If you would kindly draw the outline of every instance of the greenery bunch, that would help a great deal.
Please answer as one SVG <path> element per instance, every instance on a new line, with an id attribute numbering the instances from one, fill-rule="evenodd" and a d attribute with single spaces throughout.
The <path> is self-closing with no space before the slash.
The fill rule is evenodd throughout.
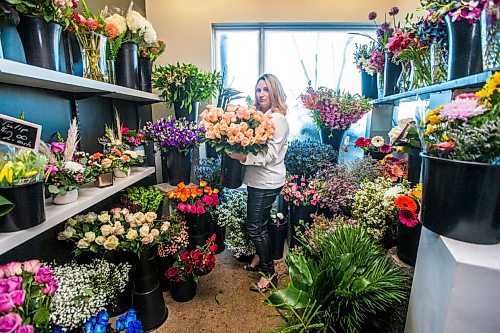
<path id="1" fill-rule="evenodd" d="M 284 161 L 288 175 L 298 175 L 307 178 L 313 177 L 320 168 L 326 163 L 334 163 L 337 161 L 338 155 L 331 145 L 325 144 L 315 140 L 308 139 L 306 140 L 293 140 L 289 145 Z"/>
<path id="2" fill-rule="evenodd" d="M 162 201 L 165 196 L 164 192 L 153 186 L 147 187 L 139 186 L 134 187 L 128 187 L 125 192 L 124 197 L 130 200 L 134 204 L 139 206 L 139 211 L 153 212 L 157 212 L 161 205 Z"/>

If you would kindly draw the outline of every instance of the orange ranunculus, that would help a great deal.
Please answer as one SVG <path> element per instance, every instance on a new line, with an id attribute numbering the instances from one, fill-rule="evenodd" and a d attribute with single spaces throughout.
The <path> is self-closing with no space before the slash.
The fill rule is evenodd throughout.
<path id="1" fill-rule="evenodd" d="M 185 183 L 184 182 L 180 182 L 181 183 L 178 183 L 177 187 L 179 188 L 177 189 L 182 189 L 186 187 Z"/>
<path id="2" fill-rule="evenodd" d="M 103 155 L 102 153 L 98 152 L 96 153 L 94 153 L 91 157 L 91 159 L 95 160 L 100 159 Z"/>
<path id="3" fill-rule="evenodd" d="M 233 104 L 228 104 L 226 108 L 226 113 L 231 112 L 235 112 L 237 108 L 237 106 Z"/>
<path id="4" fill-rule="evenodd" d="M 120 150 L 116 148 L 112 148 L 111 152 L 117 156 L 120 157 L 122 156 L 122 154 Z"/>
<path id="5" fill-rule="evenodd" d="M 179 198 L 182 202 L 185 202 L 188 198 L 188 196 L 184 193 L 182 193 Z"/>
<path id="6" fill-rule="evenodd" d="M 398 208 L 399 209 L 403 209 L 408 210 L 414 212 L 417 210 L 417 205 L 413 199 L 407 196 L 400 196 L 394 200 L 394 202 Z"/>

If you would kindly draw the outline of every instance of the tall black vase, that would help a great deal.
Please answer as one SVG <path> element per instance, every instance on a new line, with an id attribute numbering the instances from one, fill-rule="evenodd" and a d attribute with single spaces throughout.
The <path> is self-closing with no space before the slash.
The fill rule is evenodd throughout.
<path id="1" fill-rule="evenodd" d="M 131 42 L 127 42 L 122 44 L 118 52 L 115 64 L 116 76 L 116 80 L 118 85 L 134 89 L 138 89 L 139 80 L 138 61 L 137 45 Z"/>
<path id="2" fill-rule="evenodd" d="M 448 45 L 449 50 L 448 57 L 448 80 L 452 80 L 482 72 L 483 69 L 481 45 L 481 34 L 480 23 L 478 22 L 471 24 L 466 20 L 462 19 L 459 21 L 452 22 L 451 17 L 446 14 L 445 18 L 448 34 Z"/>
<path id="3" fill-rule="evenodd" d="M 193 278 L 188 278 L 187 281 L 182 281 L 172 283 L 171 291 L 172 299 L 177 302 L 186 302 L 192 300 L 196 296 L 197 286 L 197 282 L 195 282 Z"/>
<path id="4" fill-rule="evenodd" d="M 191 167 L 191 159 L 192 151 L 191 149 L 187 155 L 178 151 L 162 152 L 161 156 L 162 164 L 162 171 L 163 181 L 175 186 L 181 182 L 188 184 L 190 183 Z"/>
<path id="5" fill-rule="evenodd" d="M 150 58 L 139 57 L 139 87 L 141 91 L 150 92 L 152 92 L 152 72 L 153 62 L 148 59 Z"/>
<path id="6" fill-rule="evenodd" d="M 295 230 L 297 226 L 303 233 L 304 227 L 299 224 L 299 221 L 303 220 L 306 225 L 310 225 L 312 223 L 312 219 L 310 215 L 317 212 L 317 206 L 310 205 L 302 206 L 291 205 L 290 208 L 290 220 L 289 218 L 291 229 L 291 235 L 289 247 L 291 248 L 300 244 L 296 237 L 297 234 Z"/>
<path id="7" fill-rule="evenodd" d="M 9 213 L 0 217 L 0 232 L 12 232 L 27 229 L 35 226 L 45 221 L 44 184 L 43 182 L 37 182 L 35 183 L 20 185 L 9 188 L 0 188 L 0 196 L 2 196 L 14 204 L 14 209 Z M 28 209 L 25 202 L 29 199 L 29 207 Z"/>
<path id="8" fill-rule="evenodd" d="M 222 163 L 221 180 L 222 186 L 232 189 L 238 188 L 243 184 L 244 167 L 239 160 L 231 159 L 225 152 L 222 156 Z"/>
<path id="9" fill-rule="evenodd" d="M 189 239 L 189 246 L 192 250 L 198 246 L 202 247 L 201 246 L 205 245 L 208 238 L 207 236 L 209 227 L 209 214 L 207 213 L 199 215 L 191 213 L 182 213 L 186 221 L 186 225 L 188 229 Z"/>
<path id="10" fill-rule="evenodd" d="M 168 316 L 168 310 L 165 304 L 163 296 L 160 287 L 160 283 L 158 275 L 158 266 L 155 255 L 156 247 L 150 247 L 142 252 L 140 257 L 136 257 L 132 265 L 132 306 L 137 312 L 138 318 L 142 323 L 145 331 L 149 331 L 161 326 Z"/>
<path id="11" fill-rule="evenodd" d="M 189 121 L 196 121 L 198 117 L 199 106 L 199 102 L 195 102 L 191 103 L 191 111 L 188 106 L 182 107 L 181 106 L 181 102 L 174 102 L 174 106 L 175 118 L 178 119 L 184 118 Z"/>
<path id="12" fill-rule="evenodd" d="M 397 250 L 397 254 L 400 259 L 408 265 L 415 266 L 417 254 L 422 225 L 419 223 L 413 227 L 409 227 L 401 223 L 400 222 L 398 229 Z"/>
<path id="13" fill-rule="evenodd" d="M 44 68 L 58 71 L 60 67 L 59 56 L 62 25 L 55 22 L 47 22 L 40 16 L 22 15 L 18 27 L 17 27 L 23 46 L 25 52 L 26 60 L 28 64 Z"/>
<path id="14" fill-rule="evenodd" d="M 212 148 L 208 142 L 205 143 L 206 153 L 206 157 L 209 158 L 215 158 L 219 156 L 220 154 L 220 152 L 219 154 L 213 146 Z"/>
<path id="15" fill-rule="evenodd" d="M 413 186 L 417 185 L 420 181 L 421 167 L 422 163 L 422 159 L 420 155 L 421 149 L 419 148 L 409 147 L 408 156 L 408 179 L 412 185 Z"/>
<path id="16" fill-rule="evenodd" d="M 340 148 L 345 131 L 346 130 L 332 129 L 334 130 L 326 129 L 321 129 L 320 131 L 320 135 L 322 143 L 331 145 L 337 153 L 340 149 Z"/>
<path id="17" fill-rule="evenodd" d="M 372 75 L 363 70 L 361 73 L 362 95 L 366 98 L 377 99 L 378 97 L 378 89 L 377 74 L 375 73 Z"/>
<path id="18" fill-rule="evenodd" d="M 384 77 L 384 96 L 388 96 L 393 95 L 399 93 L 398 80 L 401 74 L 402 70 L 402 66 L 392 62 L 392 53 L 385 53 Z"/>

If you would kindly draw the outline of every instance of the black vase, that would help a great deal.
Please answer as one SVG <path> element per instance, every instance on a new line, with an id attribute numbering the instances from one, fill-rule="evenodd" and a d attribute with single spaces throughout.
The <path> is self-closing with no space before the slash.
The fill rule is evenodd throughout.
<path id="1" fill-rule="evenodd" d="M 186 107 L 181 107 L 181 102 L 174 102 L 174 106 L 175 118 L 178 119 L 184 118 L 189 121 L 196 121 L 198 117 L 199 106 L 199 102 L 195 102 L 191 103 L 191 110 L 189 110 L 189 107 L 185 106 Z"/>
<path id="2" fill-rule="evenodd" d="M 165 291 L 169 290 L 169 288 L 172 282 L 166 277 L 165 273 L 173 264 L 175 260 L 174 256 L 173 255 L 169 255 L 165 257 L 157 257 L 158 264 L 159 270 L 158 275 L 159 273 L 160 287 L 161 291 Z"/>
<path id="3" fill-rule="evenodd" d="M 186 225 L 188 229 L 189 239 L 189 246 L 192 250 L 198 246 L 201 247 L 206 244 L 209 225 L 209 214 L 207 213 L 199 215 L 191 213 L 182 213 L 186 221 Z"/>
<path id="4" fill-rule="evenodd" d="M 210 146 L 211 145 L 207 142 L 205 143 L 206 153 L 206 157 L 209 158 L 216 158 L 218 157 L 220 153 L 218 153 L 214 147 Z"/>
<path id="5" fill-rule="evenodd" d="M 270 238 L 272 249 L 271 249 L 273 260 L 279 260 L 283 258 L 284 246 L 286 240 L 288 228 L 288 224 L 286 221 L 282 221 L 280 224 L 274 223 L 270 223 L 268 226 L 268 233 Z"/>
<path id="6" fill-rule="evenodd" d="M 239 160 L 231 159 L 225 152 L 222 156 L 222 161 L 221 180 L 222 186 L 227 188 L 234 189 L 238 188 L 242 185 L 243 181 L 244 171 L 244 167 Z"/>
<path id="7" fill-rule="evenodd" d="M 449 238 L 471 243 L 482 244 L 494 244 L 499 242 L 500 238 L 500 166 L 488 164 L 450 160 L 421 154 L 423 161 L 423 186 L 421 219 L 424 226 L 434 232 Z"/>
<path id="8" fill-rule="evenodd" d="M 177 302 L 186 302 L 192 300 L 196 296 L 197 286 L 197 282 L 195 282 L 193 278 L 189 278 L 185 281 L 173 282 L 171 288 L 171 295 L 173 300 Z"/>
<path id="9" fill-rule="evenodd" d="M 128 41 L 127 43 L 122 44 L 118 52 L 115 64 L 116 76 L 116 80 L 118 85 L 134 89 L 138 88 L 139 81 L 138 60 L 137 45 Z"/>
<path id="10" fill-rule="evenodd" d="M 465 19 L 463 19 L 452 22 L 451 17 L 446 14 L 445 18 L 448 34 L 448 80 L 451 80 L 463 77 L 482 72 L 483 68 L 482 60 L 481 35 L 480 23 L 478 22 L 471 24 Z"/>
<path id="11" fill-rule="evenodd" d="M 225 247 L 224 238 L 224 229 L 220 226 L 218 224 L 216 218 L 209 214 L 204 214 L 209 216 L 208 217 L 205 240 L 206 239 L 210 238 L 211 236 L 215 234 L 216 235 L 215 244 L 217 245 L 217 249 L 214 253 L 218 254 L 224 251 Z"/>
<path id="12" fill-rule="evenodd" d="M 139 57 L 139 87 L 141 91 L 150 92 L 152 92 L 152 72 L 153 62 L 148 59 L 150 58 Z"/>
<path id="13" fill-rule="evenodd" d="M 377 74 L 375 73 L 371 75 L 365 71 L 361 71 L 362 96 L 366 98 L 377 99 L 378 97 L 378 89 Z"/>
<path id="14" fill-rule="evenodd" d="M 15 205 L 14 209 L 9 213 L 1 217 L 0 218 L 0 232 L 12 232 L 27 229 L 35 226 L 45 221 L 44 196 L 44 182 L 37 182 L 35 183 L 20 185 L 9 188 L 0 188 L 0 196 L 4 197 Z M 29 205 L 27 205 L 27 200 L 29 200 Z"/>
<path id="15" fill-rule="evenodd" d="M 392 53 L 385 53 L 384 77 L 384 96 L 388 96 L 396 94 L 399 92 L 398 81 L 402 71 L 402 66 L 394 63 L 391 61 L 392 57 Z"/>
<path id="16" fill-rule="evenodd" d="M 419 223 L 413 227 L 409 227 L 401 223 L 400 222 L 398 229 L 397 250 L 397 254 L 400 259 L 408 265 L 415 266 L 417 254 L 422 225 Z"/>
<path id="17" fill-rule="evenodd" d="M 161 156 L 162 164 L 162 171 L 163 181 L 175 186 L 181 182 L 188 184 L 190 183 L 191 167 L 191 158 L 192 152 L 191 149 L 187 155 L 178 151 L 162 152 Z"/>
<path id="18" fill-rule="evenodd" d="M 59 58 L 60 44 L 62 27 L 59 23 L 53 22 L 47 22 L 40 16 L 22 15 L 18 27 L 17 27 L 23 46 L 25 52 L 26 60 L 28 64 L 44 68 L 58 71 L 60 67 Z"/>
<path id="19" fill-rule="evenodd" d="M 84 59 L 81 47 L 77 37 L 75 33 L 67 30 L 62 32 L 61 43 L 62 48 L 61 65 L 61 70 L 66 73 L 71 74 L 77 76 L 83 77 L 84 69 Z"/>
<path id="20" fill-rule="evenodd" d="M 296 237 L 297 234 L 295 230 L 297 226 L 303 233 L 304 227 L 298 223 L 302 220 L 304 224 L 309 225 L 312 223 L 312 219 L 310 215 L 316 213 L 317 209 L 317 206 L 310 205 L 302 206 L 291 205 L 290 208 L 290 220 L 289 218 L 291 229 L 291 235 L 289 247 L 291 248 L 295 246 L 299 246 L 300 244 Z"/>
<path id="21" fill-rule="evenodd" d="M 414 186 L 420 183 L 420 175 L 421 171 L 422 159 L 420 155 L 421 149 L 419 148 L 409 147 L 408 156 L 408 179 L 410 183 Z"/>
<path id="22" fill-rule="evenodd" d="M 333 129 L 334 130 L 326 129 L 321 129 L 320 132 L 321 140 L 323 144 L 328 144 L 332 146 L 336 152 L 338 152 L 342 143 L 343 135 L 344 137 L 345 130 Z"/>
<path id="23" fill-rule="evenodd" d="M 168 316 L 168 310 L 165 304 L 163 296 L 160 287 L 160 283 L 158 275 L 158 265 L 156 261 L 155 251 L 156 247 L 150 247 L 142 252 L 140 257 L 136 257 L 132 265 L 132 306 L 137 312 L 138 318 L 142 323 L 145 331 L 149 331 L 161 326 Z"/>
<path id="24" fill-rule="evenodd" d="M 253 258 L 253 255 L 242 255 L 238 257 L 235 256 L 235 259 L 239 262 L 249 263 Z"/>

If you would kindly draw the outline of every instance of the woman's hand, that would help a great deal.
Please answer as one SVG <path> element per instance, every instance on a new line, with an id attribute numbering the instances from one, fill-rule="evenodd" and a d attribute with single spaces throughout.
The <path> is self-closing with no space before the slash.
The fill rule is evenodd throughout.
<path id="1" fill-rule="evenodd" d="M 233 159 L 239 160 L 241 162 L 245 162 L 247 158 L 247 155 L 240 154 L 236 153 L 228 153 L 228 156 Z"/>

